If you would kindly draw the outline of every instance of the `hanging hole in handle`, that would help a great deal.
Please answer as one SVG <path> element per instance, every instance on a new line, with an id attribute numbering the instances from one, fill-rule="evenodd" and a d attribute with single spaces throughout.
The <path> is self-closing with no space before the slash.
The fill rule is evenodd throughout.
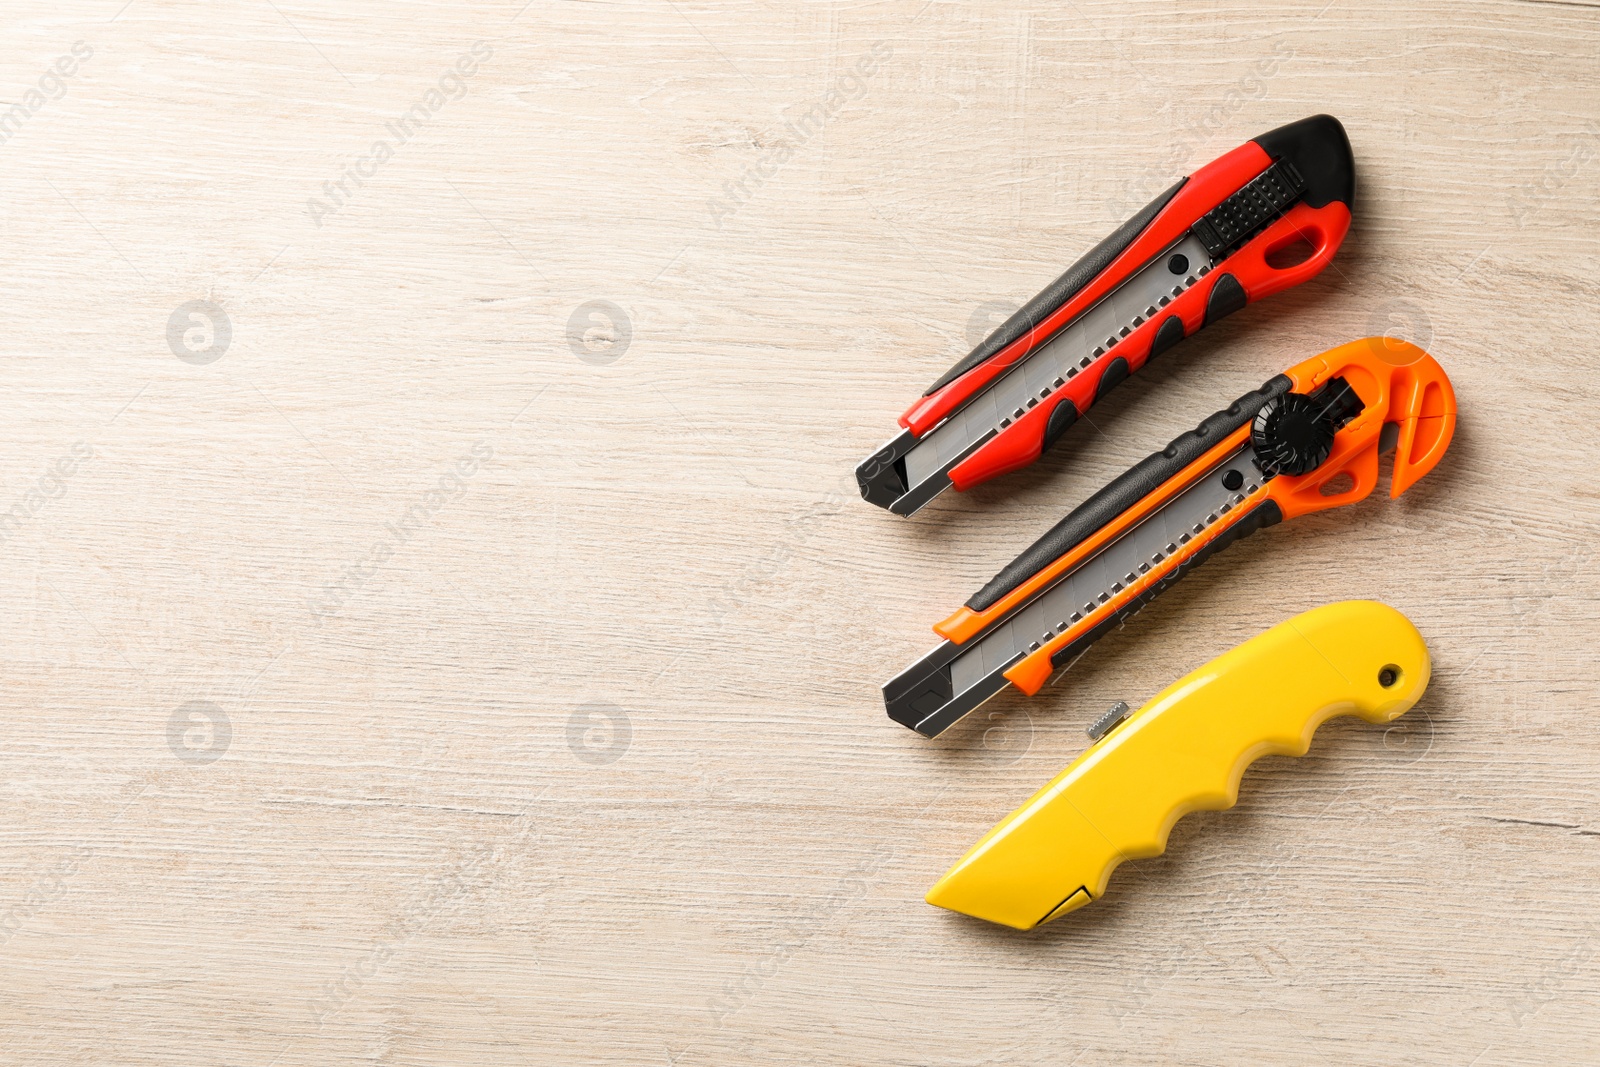
<path id="1" fill-rule="evenodd" d="M 1322 483 L 1319 488 L 1320 495 L 1324 497 L 1337 496 L 1348 493 L 1356 488 L 1356 480 L 1353 474 L 1348 471 L 1341 471 Z"/>
<path id="2" fill-rule="evenodd" d="M 1397 665 L 1389 664 L 1381 668 L 1378 673 L 1378 681 L 1381 687 L 1386 689 L 1391 688 L 1399 682 L 1401 675 L 1400 669 Z"/>
<path id="3" fill-rule="evenodd" d="M 1268 266 L 1275 270 L 1286 270 L 1303 264 L 1316 254 L 1316 246 L 1303 234 L 1294 234 L 1286 241 L 1278 244 L 1267 250 L 1264 258 Z"/>

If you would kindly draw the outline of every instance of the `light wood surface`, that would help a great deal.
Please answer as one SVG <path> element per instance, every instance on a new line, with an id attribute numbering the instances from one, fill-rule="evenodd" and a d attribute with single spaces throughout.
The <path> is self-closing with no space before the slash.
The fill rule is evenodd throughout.
<path id="1" fill-rule="evenodd" d="M 6 671 L 0 817 L 0 1064 L 1575 1064 L 1600 1057 L 1600 718 L 1596 714 L 1596 426 L 1600 284 L 1600 11 L 1578 2 L 996 3 L 419 2 L 16 0 L 3 13 L 0 96 L 22 107 L 1 147 L 6 377 L 0 639 Z M 932 744 L 885 720 L 876 686 L 932 644 L 929 628 L 1068 508 L 1127 465 L 1285 367 L 1341 341 L 1386 330 L 1426 345 L 1453 375 L 1463 414 L 1451 456 L 1411 492 L 1283 525 L 1217 556 L 1034 700 L 1004 700 Z M 1333 270 L 1209 329 L 1118 391 L 1037 467 L 901 521 L 858 500 L 850 472 L 997 309 L 1026 298 L 1168 182 L 1269 128 L 1323 110 L 1344 120 L 1359 158 L 1356 224 Z M 1137 704 L 1182 673 L 1295 612 L 1343 597 L 1380 597 L 1414 618 L 1436 658 L 1432 690 L 1400 726 L 1331 723 L 1304 760 L 1267 759 L 1247 775 L 1238 809 L 1183 820 L 1164 857 L 1123 867 L 1104 901 L 1027 936 L 934 910 L 921 894 L 980 834 L 1082 750 L 1084 725 L 1118 697 Z M 188 315 L 192 300 L 223 309 L 231 336 Z M 621 308 L 617 331 L 585 310 L 595 300 Z"/>

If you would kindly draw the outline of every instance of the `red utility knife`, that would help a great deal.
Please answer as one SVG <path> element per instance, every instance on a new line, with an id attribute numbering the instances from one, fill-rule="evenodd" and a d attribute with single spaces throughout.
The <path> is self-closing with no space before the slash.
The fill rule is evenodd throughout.
<path id="1" fill-rule="evenodd" d="M 1033 462 L 1101 396 L 1183 338 L 1253 301 L 1310 279 L 1326 267 L 1348 231 L 1354 184 L 1352 151 L 1344 129 L 1334 117 L 1318 115 L 1278 128 L 1235 149 L 1171 187 L 1096 246 L 946 373 L 898 421 L 904 431 L 856 468 L 862 497 L 897 514 L 911 515 L 951 485 L 962 491 Z"/>

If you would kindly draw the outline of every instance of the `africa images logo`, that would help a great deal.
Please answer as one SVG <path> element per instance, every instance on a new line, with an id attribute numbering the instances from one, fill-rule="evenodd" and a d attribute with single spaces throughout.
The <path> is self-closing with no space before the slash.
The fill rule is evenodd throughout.
<path id="1" fill-rule="evenodd" d="M 724 219 L 736 214 L 751 198 L 754 192 L 772 178 L 793 158 L 797 151 L 823 130 L 850 102 L 860 100 L 867 92 L 869 79 L 894 55 L 893 47 L 884 41 L 877 41 L 819 98 L 815 100 L 795 119 L 785 119 L 784 128 L 789 136 L 777 138 L 775 143 L 763 149 L 759 157 L 745 169 L 737 181 L 725 181 L 723 185 L 725 197 L 711 197 L 707 203 L 708 210 L 717 228 L 721 230 Z"/>
<path id="2" fill-rule="evenodd" d="M 344 568 L 338 579 L 322 583 L 320 596 L 307 596 L 306 603 L 309 613 L 320 629 L 324 620 L 338 616 L 351 598 L 406 544 L 427 524 L 431 524 L 445 506 L 465 493 L 469 479 L 495 458 L 492 443 L 480 441 L 441 474 L 432 488 L 425 492 L 392 522 L 382 524 L 388 536 L 377 540 L 355 560 Z"/>
<path id="3" fill-rule="evenodd" d="M 18 134 L 28 120 L 41 112 L 49 101 L 62 99 L 68 92 L 68 83 L 64 80 L 77 75 L 80 66 L 94 56 L 94 49 L 85 41 L 81 40 L 73 43 L 69 54 L 62 55 L 37 79 L 36 86 L 25 91 L 17 102 L 0 114 L 0 144 L 5 144 Z"/>
<path id="4" fill-rule="evenodd" d="M 459 100 L 468 94 L 468 80 L 478 72 L 480 63 L 492 57 L 493 51 L 488 42 L 476 43 L 437 79 L 436 87 L 428 89 L 409 109 L 383 127 L 394 139 L 380 138 L 371 145 L 369 152 L 356 158 L 336 180 L 322 183 L 326 200 L 313 196 L 306 201 L 307 214 L 319 229 L 324 217 L 336 213 L 350 202 L 354 192 L 377 174 L 378 168 L 393 158 L 398 148 L 408 142 L 451 100 Z"/>
<path id="5" fill-rule="evenodd" d="M 65 495 L 68 481 L 80 468 L 81 464 L 95 455 L 93 447 L 85 442 L 79 441 L 72 445 L 69 452 L 59 457 L 45 468 L 43 473 L 12 506 L 9 510 L 0 513 L 0 543 L 5 543 L 27 526 L 29 522 L 52 502 Z"/>

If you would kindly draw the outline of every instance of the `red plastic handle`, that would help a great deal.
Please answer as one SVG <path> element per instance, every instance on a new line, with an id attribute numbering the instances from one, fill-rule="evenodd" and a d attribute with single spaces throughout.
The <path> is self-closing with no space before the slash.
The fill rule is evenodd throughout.
<path id="1" fill-rule="evenodd" d="M 1015 363 L 1025 358 L 1067 323 L 1094 304 L 1153 257 L 1184 234 L 1207 210 L 1271 166 L 1272 159 L 1259 145 L 1249 141 L 1196 171 L 1143 231 L 1093 282 L 1072 295 L 1030 332 L 941 389 L 919 399 L 898 419 L 901 426 L 921 436 Z"/>
<path id="2" fill-rule="evenodd" d="M 1187 337 L 1204 327 L 1213 292 L 1226 276 L 1234 278 L 1248 304 L 1311 279 L 1328 265 L 1349 230 L 1351 218 L 1348 206 L 1334 200 L 1319 209 L 1300 203 L 1215 267 L 1203 281 L 1172 302 L 1161 315 L 1139 327 L 1094 368 L 1074 379 L 1053 396 L 1054 403 L 1038 405 L 949 471 L 954 487 L 962 492 L 1002 474 L 1028 466 L 1042 454 L 1047 423 L 1058 403 L 1073 403 L 1081 417 L 1099 398 L 1101 377 L 1111 363 L 1110 354 L 1126 359 L 1131 373 L 1140 370 L 1149 359 L 1159 326 L 1171 315 L 1181 320 Z M 1284 264 L 1283 256 L 1301 241 L 1310 246 L 1310 255 Z"/>
<path id="3" fill-rule="evenodd" d="M 1351 216 L 1347 205 L 1335 200 L 1318 209 L 1300 202 L 1224 262 L 1218 269 L 1233 274 L 1244 290 L 1249 303 L 1305 282 L 1319 274 L 1331 261 L 1350 228 Z M 1311 246 L 1310 255 L 1281 266 L 1272 265 L 1302 242 Z"/>

